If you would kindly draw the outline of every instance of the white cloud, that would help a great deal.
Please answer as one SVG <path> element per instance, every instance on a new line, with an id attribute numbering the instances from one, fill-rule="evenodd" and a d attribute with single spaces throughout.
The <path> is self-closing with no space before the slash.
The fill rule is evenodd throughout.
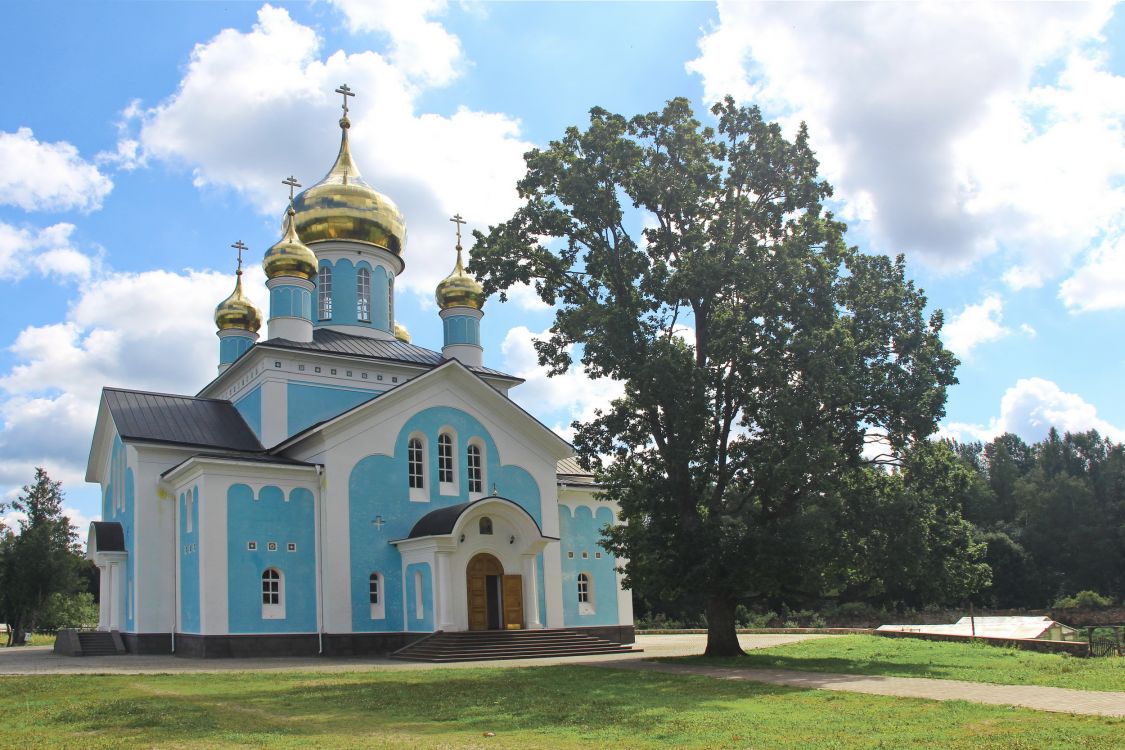
<path id="1" fill-rule="evenodd" d="M 0 272 L 9 280 L 20 280 L 31 270 L 36 270 L 43 276 L 82 280 L 88 279 L 100 263 L 100 259 L 83 253 L 75 247 L 72 238 L 76 226 L 69 223 L 58 223 L 42 229 L 21 228 L 0 222 Z"/>
<path id="2" fill-rule="evenodd" d="M 1058 296 L 1070 311 L 1075 312 L 1125 308 L 1125 237 L 1119 236 L 1103 243 L 1090 254 L 1086 263 L 1060 285 Z"/>
<path id="3" fill-rule="evenodd" d="M 76 209 L 87 212 L 100 208 L 104 197 L 112 190 L 113 182 L 92 164 L 83 160 L 74 146 L 66 142 L 47 143 L 38 141 L 29 128 L 22 127 L 14 133 L 0 132 L 0 200 L 0 204 L 13 205 L 25 211 L 59 211 Z"/>
<path id="4" fill-rule="evenodd" d="M 219 350 L 212 320 L 214 305 L 229 294 L 234 284 L 230 274 L 189 271 L 181 273 L 153 271 L 135 274 L 111 274 L 83 289 L 62 323 L 24 328 L 9 349 L 17 363 L 0 380 L 0 487 L 20 487 L 39 465 L 68 486 L 81 485 L 101 387 L 111 385 L 166 392 L 192 393 L 215 376 Z M 247 271 L 246 290 L 260 308 L 265 310 L 264 277 L 256 265 Z"/>
<path id="5" fill-rule="evenodd" d="M 551 306 L 544 302 L 532 285 L 519 283 L 512 286 L 507 289 L 507 294 L 509 301 L 513 303 L 521 309 L 529 311 L 546 311 L 551 309 Z"/>
<path id="6" fill-rule="evenodd" d="M 532 146 L 519 138 L 519 122 L 505 115 L 461 108 L 449 116 L 419 112 L 417 103 L 423 89 L 408 70 L 376 52 L 323 54 L 315 31 L 292 20 L 285 10 L 265 5 L 259 10 L 258 21 L 248 33 L 229 28 L 194 49 L 179 88 L 172 96 L 138 117 L 142 159 L 156 159 L 187 166 L 199 188 L 230 188 L 242 193 L 259 211 L 281 217 L 285 202 L 280 178 L 295 173 L 307 187 L 321 177 L 333 163 L 339 138 L 340 100 L 334 89 L 345 81 L 358 95 L 350 102 L 352 151 L 366 179 L 396 202 L 407 217 L 410 238 L 404 255 L 410 272 L 403 275 L 400 288 L 428 295 L 453 266 L 453 235 L 447 218 L 458 211 L 470 220 L 466 232 L 505 219 L 519 204 L 514 184 L 524 172 L 522 154 Z"/>
<path id="7" fill-rule="evenodd" d="M 942 332 L 942 337 L 947 348 L 960 357 L 968 357 L 974 348 L 981 344 L 998 340 L 1010 334 L 1011 330 L 1002 325 L 1003 302 L 998 295 L 990 295 L 980 303 L 968 305 L 945 325 Z"/>
<path id="8" fill-rule="evenodd" d="M 624 395 L 624 389 L 619 382 L 605 378 L 591 379 L 582 371 L 580 363 L 566 373 L 548 378 L 547 369 L 539 365 L 533 343 L 535 339 L 548 335 L 548 331 L 533 333 L 523 325 L 509 330 L 501 346 L 505 361 L 505 370 L 527 381 L 512 392 L 513 398 L 524 405 L 532 405 L 535 413 L 555 422 L 553 429 L 567 440 L 573 439 L 573 430 L 570 425 L 574 420 L 587 421 L 593 418 L 595 409 L 607 406 L 614 399 Z"/>
<path id="9" fill-rule="evenodd" d="M 1043 439 L 1052 426 L 1060 432 L 1082 432 L 1093 429 L 1115 441 L 1125 440 L 1125 430 L 1098 417 L 1096 407 L 1083 399 L 1080 395 L 1063 391 L 1056 383 L 1042 378 L 1021 379 L 1005 392 L 1001 400 L 999 416 L 991 419 L 987 425 L 954 422 L 943 424 L 940 434 L 945 437 L 986 441 L 1006 432 L 1015 433 L 1029 443 Z"/>
<path id="10" fill-rule="evenodd" d="M 430 85 L 445 85 L 458 76 L 457 65 L 461 58 L 460 41 L 440 24 L 426 17 L 444 13 L 448 4 L 443 0 L 413 0 L 407 3 L 396 0 L 331 0 L 344 14 L 351 32 L 377 32 L 386 34 L 390 41 L 390 60 L 409 77 Z"/>
<path id="11" fill-rule="evenodd" d="M 961 268 L 1000 247 L 1014 259 L 1006 279 L 1013 288 L 1031 287 L 1065 270 L 1105 227 L 1125 217 L 1125 141 L 1121 125 L 1125 107 L 1125 79 L 1109 73 L 1097 50 L 1112 9 L 1100 4 L 769 4 L 720 2 L 720 24 L 700 40 L 701 55 L 687 66 L 702 77 L 708 101 L 730 93 L 742 101 L 758 103 L 791 126 L 806 119 L 824 172 L 845 202 L 843 216 L 868 221 L 879 250 L 912 252 L 933 266 Z"/>

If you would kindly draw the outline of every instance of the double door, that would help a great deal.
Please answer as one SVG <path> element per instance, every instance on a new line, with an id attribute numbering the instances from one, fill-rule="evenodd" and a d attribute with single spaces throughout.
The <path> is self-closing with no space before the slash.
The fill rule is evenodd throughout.
<path id="1" fill-rule="evenodd" d="M 523 584 L 521 575 L 505 575 L 498 559 L 487 553 L 480 553 L 472 558 L 467 567 L 467 593 L 469 630 L 519 629 L 523 627 Z"/>

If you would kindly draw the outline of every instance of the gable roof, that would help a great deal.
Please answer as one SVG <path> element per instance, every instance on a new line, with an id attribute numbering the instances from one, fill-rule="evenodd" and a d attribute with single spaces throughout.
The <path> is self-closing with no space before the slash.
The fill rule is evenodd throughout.
<path id="1" fill-rule="evenodd" d="M 482 393 L 519 412 L 542 432 L 550 436 L 555 442 L 564 446 L 567 453 L 573 453 L 573 446 L 508 397 L 483 380 L 479 374 L 471 370 L 457 359 L 443 360 L 441 365 L 419 376 L 399 384 L 335 416 L 312 425 L 304 430 L 291 436 L 269 449 L 270 454 L 278 454 L 297 444 L 312 435 L 328 427 L 376 405 L 381 406 L 388 400 L 417 388 L 424 387 L 431 379 L 452 371 L 460 371 L 471 377 L 471 382 L 478 384 Z"/>
<path id="2" fill-rule="evenodd" d="M 237 451 L 262 452 L 263 446 L 230 401 L 128 390 L 108 387 L 103 389 L 103 398 L 119 434 L 123 440 L 149 442 Z"/>
<path id="3" fill-rule="evenodd" d="M 342 354 L 385 361 L 432 367 L 440 366 L 445 360 L 441 353 L 395 339 L 387 340 L 348 334 L 326 328 L 316 328 L 313 332 L 313 342 L 299 342 L 281 338 L 275 338 L 257 343 L 257 347 L 292 350 L 301 350 Z M 523 383 L 522 379 L 492 368 L 474 366 L 467 368 L 476 373 Z"/>

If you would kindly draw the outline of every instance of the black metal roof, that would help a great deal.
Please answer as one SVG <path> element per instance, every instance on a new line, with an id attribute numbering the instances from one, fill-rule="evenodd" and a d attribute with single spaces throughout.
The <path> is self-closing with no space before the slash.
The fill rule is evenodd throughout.
<path id="1" fill-rule="evenodd" d="M 96 545 L 96 550 L 100 552 L 121 552 L 125 551 L 123 528 L 119 522 L 93 521 L 91 525 L 93 532 L 93 539 Z"/>
<path id="2" fill-rule="evenodd" d="M 435 510 L 421 517 L 412 528 L 407 538 L 411 539 L 420 537 L 444 535 L 451 534 L 459 518 L 471 507 L 485 500 L 502 500 L 523 511 L 531 520 L 538 532 L 542 536 L 542 530 L 535 518 L 522 506 L 506 498 L 491 496 L 475 501 L 463 503 Z"/>
<path id="3" fill-rule="evenodd" d="M 279 338 L 272 338 L 256 345 L 261 347 L 336 353 L 391 362 L 398 362 L 429 367 L 441 365 L 445 360 L 441 353 L 398 340 L 387 340 L 348 334 L 326 328 L 314 329 L 312 342 L 300 342 Z M 503 372 L 482 366 L 467 368 L 476 373 L 522 382 L 522 379 Z"/>
<path id="4" fill-rule="evenodd" d="M 261 453 L 263 447 L 230 401 L 110 388 L 106 387 L 102 391 L 114 423 L 122 439 Z"/>

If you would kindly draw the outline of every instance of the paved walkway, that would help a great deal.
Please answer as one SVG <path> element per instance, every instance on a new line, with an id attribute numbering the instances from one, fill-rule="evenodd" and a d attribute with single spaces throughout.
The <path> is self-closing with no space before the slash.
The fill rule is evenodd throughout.
<path id="1" fill-rule="evenodd" d="M 997 685 L 956 680 L 839 674 L 776 669 L 720 667 L 634 660 L 597 665 L 609 668 L 677 674 L 689 674 L 729 680 L 746 681 L 803 688 L 938 700 L 960 700 L 985 704 L 1019 706 L 1038 710 L 1076 714 L 1125 717 L 1125 692 L 1090 691 L 1040 686 Z"/>

